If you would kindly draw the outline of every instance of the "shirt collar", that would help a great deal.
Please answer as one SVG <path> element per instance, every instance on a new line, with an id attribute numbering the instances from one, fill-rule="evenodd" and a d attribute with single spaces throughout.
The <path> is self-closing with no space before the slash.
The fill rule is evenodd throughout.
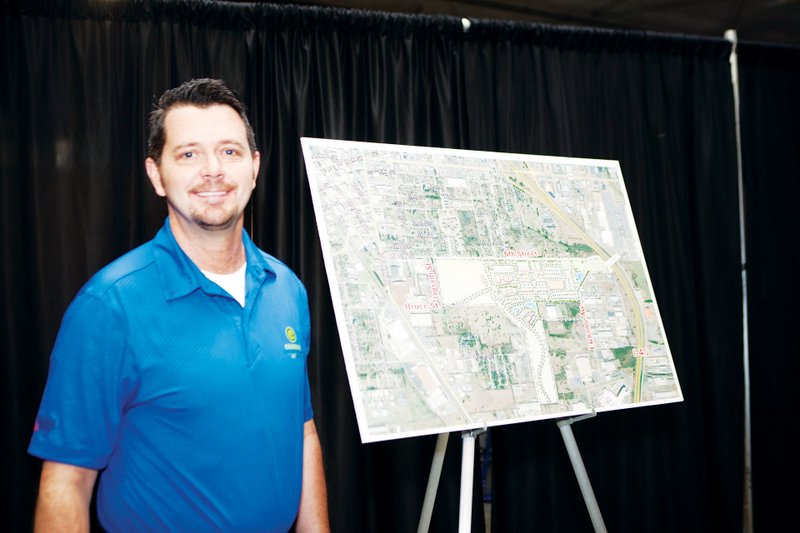
<path id="1" fill-rule="evenodd" d="M 169 216 L 153 240 L 155 262 L 158 268 L 164 290 L 164 295 L 167 301 L 185 296 L 196 290 L 201 290 L 210 282 L 194 263 L 179 246 L 170 228 Z M 255 286 L 260 285 L 267 277 L 276 278 L 276 273 L 250 238 L 247 231 L 242 229 L 242 237 L 246 255 L 247 267 L 246 277 L 248 287 L 251 283 Z"/>

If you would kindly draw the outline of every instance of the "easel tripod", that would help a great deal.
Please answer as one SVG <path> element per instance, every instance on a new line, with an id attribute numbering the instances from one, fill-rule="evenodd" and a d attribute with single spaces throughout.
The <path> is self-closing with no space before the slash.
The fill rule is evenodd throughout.
<path id="1" fill-rule="evenodd" d="M 595 413 L 558 420 L 557 423 L 563 439 L 589 514 L 596 533 L 606 533 L 606 528 L 571 427 L 573 423 L 594 417 Z M 458 533 L 467 533 L 471 532 L 472 494 L 474 474 L 474 463 L 475 441 L 478 435 L 486 431 L 486 427 L 462 432 L 462 458 Z M 433 507 L 440 477 L 449 435 L 448 433 L 443 433 L 438 436 L 417 533 L 428 533 Z"/>

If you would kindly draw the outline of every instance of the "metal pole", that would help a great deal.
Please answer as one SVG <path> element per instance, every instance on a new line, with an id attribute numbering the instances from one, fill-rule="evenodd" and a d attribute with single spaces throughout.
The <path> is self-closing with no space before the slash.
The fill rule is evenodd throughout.
<path id="1" fill-rule="evenodd" d="M 744 488 L 743 517 L 743 532 L 748 533 L 753 533 L 752 480 L 751 427 L 750 396 L 749 350 L 748 298 L 747 287 L 747 261 L 745 231 L 745 216 L 742 149 L 740 117 L 739 81 L 737 47 L 738 39 L 736 30 L 728 29 L 723 36 L 732 44 L 730 58 L 732 86 L 733 90 L 737 162 L 738 171 L 737 178 L 739 197 L 740 262 L 741 266 L 743 333 L 744 415 Z"/>
<path id="2" fill-rule="evenodd" d="M 459 522 L 458 533 L 470 533 L 471 529 L 472 503 L 472 494 L 474 471 L 474 456 L 476 436 L 485 431 L 485 429 L 469 431 L 462 432 L 462 457 L 460 499 L 459 518 Z"/>
<path id="3" fill-rule="evenodd" d="M 442 433 L 438 435 L 424 500 L 417 533 L 428 533 L 434 504 L 437 492 L 447 445 L 449 437 L 449 433 Z"/>
<path id="4" fill-rule="evenodd" d="M 571 423 L 593 416 L 593 414 L 584 417 L 570 418 L 558 421 L 557 424 L 560 430 L 567 449 L 568 454 L 574 470 L 590 516 L 594 529 L 595 533 L 606 533 L 607 531 L 596 499 L 571 427 Z"/>

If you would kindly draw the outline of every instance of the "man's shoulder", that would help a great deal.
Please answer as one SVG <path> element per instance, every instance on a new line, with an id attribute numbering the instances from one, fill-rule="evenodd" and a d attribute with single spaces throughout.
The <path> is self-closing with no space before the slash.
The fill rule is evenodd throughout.
<path id="1" fill-rule="evenodd" d="M 294 271 L 283 262 L 270 254 L 262 250 L 258 249 L 260 255 L 266 262 L 277 274 L 284 273 L 289 274 L 293 277 L 296 277 Z"/>
<path id="2" fill-rule="evenodd" d="M 297 275 L 290 267 L 280 260 L 256 246 L 253 246 L 254 250 L 259 254 L 259 256 L 274 273 L 277 279 L 284 281 L 289 281 L 298 284 L 302 287 L 302 283 Z"/>
<path id="3" fill-rule="evenodd" d="M 146 276 L 148 275 L 154 264 L 153 243 L 150 241 L 137 247 L 116 259 L 102 268 L 87 282 L 82 291 L 95 296 L 102 297 L 107 291 L 124 283 L 132 278 Z"/>

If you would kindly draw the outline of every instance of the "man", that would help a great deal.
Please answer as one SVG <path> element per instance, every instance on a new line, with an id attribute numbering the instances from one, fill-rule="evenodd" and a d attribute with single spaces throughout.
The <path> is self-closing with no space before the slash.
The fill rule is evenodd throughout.
<path id="1" fill-rule="evenodd" d="M 167 199 L 168 219 L 154 239 L 104 267 L 81 290 L 66 312 L 53 350 L 49 375 L 29 452 L 44 459 L 35 522 L 36 531 L 88 531 L 89 507 L 98 473 L 97 505 L 100 522 L 108 531 L 286 531 L 296 522 L 297 531 L 329 530 L 321 448 L 313 420 L 306 366 L 310 337 L 308 304 L 304 286 L 286 266 L 257 248 L 243 229 L 243 212 L 256 183 L 260 159 L 243 105 L 221 81 L 199 78 L 164 93 L 151 115 L 146 171 L 157 194 Z"/>

